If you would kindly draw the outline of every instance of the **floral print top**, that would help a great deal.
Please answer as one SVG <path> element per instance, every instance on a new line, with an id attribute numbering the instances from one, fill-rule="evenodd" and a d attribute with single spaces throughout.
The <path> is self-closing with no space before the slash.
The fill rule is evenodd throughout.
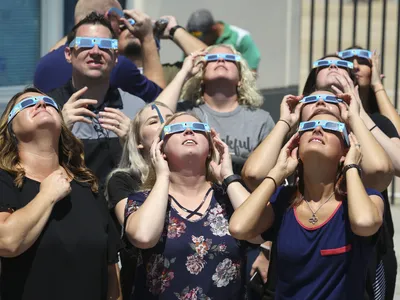
<path id="1" fill-rule="evenodd" d="M 150 249 L 141 250 L 136 277 L 134 294 L 133 299 L 178 299 L 182 300 L 239 299 L 243 299 L 245 277 L 242 273 L 245 265 L 244 247 L 228 233 L 228 225 L 233 209 L 227 196 L 216 185 L 213 189 L 213 195 L 208 209 L 201 219 L 190 221 L 180 216 L 176 210 L 169 204 L 163 233 L 157 245 Z M 126 218 L 140 207 L 150 192 L 139 192 L 129 196 L 126 209 Z"/>

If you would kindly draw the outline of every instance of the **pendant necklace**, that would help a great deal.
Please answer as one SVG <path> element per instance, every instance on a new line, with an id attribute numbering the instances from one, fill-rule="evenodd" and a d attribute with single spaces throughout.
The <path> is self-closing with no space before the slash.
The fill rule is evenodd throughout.
<path id="1" fill-rule="evenodd" d="M 318 216 L 317 218 L 316 214 L 320 209 L 320 208 L 328 202 L 332 197 L 335 193 L 336 192 L 333 192 L 322 205 L 321 204 L 315 212 L 314 212 L 311 207 L 307 200 L 304 199 L 304 196 L 302 196 L 302 199 L 305 201 L 309 208 L 312 213 L 312 217 L 310 219 L 309 217 L 309 222 L 314 225 L 318 222 Z"/>

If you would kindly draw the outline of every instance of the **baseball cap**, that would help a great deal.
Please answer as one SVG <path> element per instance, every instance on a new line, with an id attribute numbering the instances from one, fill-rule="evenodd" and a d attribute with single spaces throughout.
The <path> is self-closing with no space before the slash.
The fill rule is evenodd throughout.
<path id="1" fill-rule="evenodd" d="M 199 32 L 204 33 L 209 32 L 211 28 L 214 24 L 214 19 L 210 11 L 205 9 L 201 9 L 192 13 L 188 21 L 187 27 L 187 31 L 190 32 Z"/>

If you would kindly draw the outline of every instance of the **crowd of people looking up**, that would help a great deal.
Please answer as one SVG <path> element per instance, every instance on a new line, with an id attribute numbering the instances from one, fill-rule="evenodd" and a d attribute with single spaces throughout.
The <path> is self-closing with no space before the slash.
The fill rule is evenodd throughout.
<path id="1" fill-rule="evenodd" d="M 0 252 L 1 260 L 0 295 L 2 300 L 37 299 L 203 299 L 393 299 L 397 272 L 397 264 L 393 242 L 394 230 L 387 190 L 394 176 L 400 175 L 400 117 L 391 102 L 382 83 L 379 54 L 355 45 L 317 60 L 313 65 L 301 94 L 284 96 L 281 104 L 279 120 L 274 120 L 262 107 L 264 99 L 255 85 L 260 54 L 247 30 L 214 20 L 209 10 L 194 11 L 184 29 L 173 16 L 164 16 L 155 22 L 141 10 L 122 10 L 117 0 L 89 1 L 79 0 L 75 10 L 75 27 L 38 62 L 32 86 L 11 97 L 0 120 Z M 161 65 L 159 55 L 160 39 L 170 39 L 185 53 L 184 61 Z"/>

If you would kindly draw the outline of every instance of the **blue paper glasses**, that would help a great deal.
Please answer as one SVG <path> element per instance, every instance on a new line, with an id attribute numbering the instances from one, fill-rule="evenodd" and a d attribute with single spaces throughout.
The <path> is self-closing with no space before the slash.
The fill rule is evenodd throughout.
<path id="1" fill-rule="evenodd" d="M 335 96 L 327 94 L 315 94 L 317 95 L 312 95 L 305 97 L 301 100 L 298 102 L 303 103 L 307 103 L 305 104 L 313 103 L 317 102 L 319 99 L 323 99 L 325 102 L 330 103 L 337 104 L 343 102 L 343 100 L 338 98 Z"/>
<path id="2" fill-rule="evenodd" d="M 208 54 L 204 56 L 204 59 L 208 62 L 212 61 L 216 61 L 220 59 L 221 58 L 227 61 L 232 61 L 236 62 L 240 61 L 241 57 L 239 55 L 233 54 L 222 53 L 218 53 L 216 54 Z"/>
<path id="3" fill-rule="evenodd" d="M 162 139 L 164 139 L 166 135 L 175 134 L 173 133 L 183 132 L 188 128 L 195 132 L 210 132 L 210 128 L 208 124 L 199 122 L 180 122 L 182 123 L 178 123 L 167 125 L 163 128 L 162 137 Z"/>
<path id="4" fill-rule="evenodd" d="M 338 67 L 353 69 L 353 63 L 348 61 L 342 60 L 318 60 L 313 63 L 313 68 L 322 67 L 328 67 L 331 65 L 335 65 Z"/>
<path id="5" fill-rule="evenodd" d="M 69 45 L 69 47 L 73 48 L 93 48 L 97 44 L 99 48 L 104 49 L 108 49 L 117 50 L 118 48 L 118 40 L 116 39 L 102 38 L 82 37 L 75 37 L 77 38 L 73 39 Z"/>
<path id="6" fill-rule="evenodd" d="M 360 57 L 368 59 L 371 59 L 372 57 L 372 52 L 367 50 L 359 49 L 350 49 L 346 50 L 338 52 L 338 56 L 343 59 L 347 59 L 353 57 Z"/>
<path id="7" fill-rule="evenodd" d="M 55 108 L 55 109 L 59 111 L 59 109 L 57 103 L 51 98 L 47 96 L 36 96 L 34 97 L 29 97 L 24 99 L 20 102 L 15 105 L 14 106 L 10 113 L 8 117 L 8 122 L 6 123 L 10 123 L 15 116 L 22 110 L 28 107 L 30 107 L 36 105 L 39 101 L 43 100 L 46 104 L 51 106 Z"/>
<path id="8" fill-rule="evenodd" d="M 313 121 L 308 121 L 302 122 L 300 123 L 298 131 L 300 132 L 313 130 L 314 129 L 319 126 L 321 126 L 324 130 L 331 131 L 339 132 L 343 134 L 343 137 L 345 142 L 347 146 L 351 146 L 350 145 L 348 134 L 344 123 L 332 121 L 324 120 L 311 120 Z"/>

